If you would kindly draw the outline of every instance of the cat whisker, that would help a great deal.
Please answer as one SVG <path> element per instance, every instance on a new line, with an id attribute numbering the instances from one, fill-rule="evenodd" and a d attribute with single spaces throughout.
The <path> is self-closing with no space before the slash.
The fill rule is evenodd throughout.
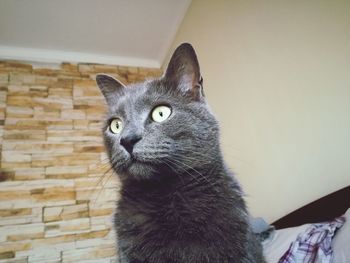
<path id="1" fill-rule="evenodd" d="M 193 151 L 193 149 L 185 146 L 186 147 L 183 147 L 176 152 L 178 152 L 182 153 L 184 155 L 188 154 L 186 153 L 191 153 L 193 158 L 193 156 L 196 156 L 201 157 L 205 157 L 206 159 L 217 160 L 213 157 L 209 156 L 206 154 L 202 153 L 199 151 Z"/>
<path id="2" fill-rule="evenodd" d="M 102 175 L 95 186 L 96 187 L 100 184 L 104 177 L 112 168 L 110 165 L 109 161 L 108 163 L 105 163 L 104 166 L 108 166 L 106 165 L 110 166 L 106 168 L 108 168 L 106 172 Z M 112 156 L 111 159 L 112 162 L 113 160 L 116 156 Z"/>
<path id="3" fill-rule="evenodd" d="M 167 160 L 164 159 L 163 161 L 165 165 L 166 164 L 171 170 L 174 170 L 174 167 L 173 167 L 169 164 Z M 179 175 L 176 173 L 175 173 L 177 177 L 181 180 L 181 181 L 184 186 L 184 182 L 180 175 Z"/>
<path id="4" fill-rule="evenodd" d="M 163 158 L 161 159 L 165 162 L 166 160 L 187 173 L 194 179 L 198 181 L 196 182 L 199 182 L 197 177 L 196 177 L 192 174 L 186 169 L 183 167 L 185 166 L 192 170 L 200 176 L 200 178 L 202 178 L 208 182 L 209 183 L 211 182 L 202 174 L 199 171 L 183 162 L 182 162 L 179 160 L 177 160 L 176 157 L 182 157 L 184 156 L 180 154 L 176 154 L 172 153 L 171 156 L 175 158 L 170 159 L 169 157 Z M 194 161 L 202 161 L 199 159 L 193 158 L 193 156 L 189 157 L 186 156 L 187 159 L 191 159 Z M 155 144 L 151 145 L 157 147 L 157 145 Z M 166 164 L 169 166 L 167 162 Z M 171 166 L 170 168 L 172 168 Z M 180 175 L 179 177 L 181 177 Z"/>
<path id="5" fill-rule="evenodd" d="M 186 184 L 185 184 L 183 179 L 182 179 L 180 175 L 177 174 L 178 178 L 180 178 L 183 184 L 183 189 L 186 190 L 184 189 L 188 190 L 187 188 L 191 186 L 193 187 L 191 188 L 198 186 L 198 183 L 201 183 L 201 181 L 187 170 L 183 167 L 178 165 L 178 164 L 172 162 L 175 166 L 191 176 L 192 180 L 196 181 L 196 184 L 192 184 L 192 181 L 190 181 Z M 169 159 L 166 161 L 171 162 Z M 210 186 L 212 185 L 211 183 Z"/>
<path id="6" fill-rule="evenodd" d="M 98 186 L 102 183 L 106 176 L 107 176 L 107 180 L 103 183 L 101 188 L 98 193 L 97 196 L 94 201 L 94 203 L 95 205 L 97 201 L 99 196 L 107 183 L 112 178 L 114 170 L 113 172 L 113 169 L 114 167 L 108 163 L 104 164 L 105 165 L 110 165 L 107 170 L 102 174 L 97 182 L 94 187 L 95 187 L 95 189 L 91 194 L 91 195 L 95 194 L 95 192 L 98 188 Z M 117 154 L 111 157 L 111 162 L 114 162 L 116 157 L 117 157 Z M 113 173 L 110 173 L 111 172 Z"/>
<path id="7" fill-rule="evenodd" d="M 103 176 L 101 181 L 100 179 L 100 183 L 102 183 L 101 188 L 100 188 L 94 201 L 94 203 L 95 205 L 101 193 L 105 188 L 106 184 L 109 182 L 112 177 L 113 177 L 114 173 L 113 167 L 111 167 Z M 107 175 L 107 179 L 105 181 L 104 179 Z M 97 186 L 95 190 L 98 189 Z M 104 180 L 104 182 L 102 181 Z"/>
<path id="8" fill-rule="evenodd" d="M 193 156 L 189 156 L 185 155 L 185 156 L 180 154 L 172 153 L 171 156 L 185 160 L 195 161 L 203 163 L 203 159 L 197 158 L 196 158 Z M 208 164 L 207 162 L 206 164 Z"/>
<path id="9" fill-rule="evenodd" d="M 176 167 L 182 170 L 188 174 L 195 180 L 199 183 L 200 182 L 197 177 L 196 177 L 192 174 L 186 169 L 182 166 L 180 166 L 182 163 L 177 162 L 179 163 L 174 162 L 174 159 L 170 160 L 171 159 L 167 159 L 167 161 L 173 164 L 173 166 L 174 164 L 176 169 Z"/>
<path id="10" fill-rule="evenodd" d="M 200 178 L 204 179 L 208 183 L 212 186 L 212 182 L 208 180 L 209 179 L 197 170 L 194 168 L 190 166 L 185 163 L 179 161 L 175 159 L 173 159 L 173 161 L 178 162 L 180 164 L 184 165 L 195 172 L 200 176 Z"/>

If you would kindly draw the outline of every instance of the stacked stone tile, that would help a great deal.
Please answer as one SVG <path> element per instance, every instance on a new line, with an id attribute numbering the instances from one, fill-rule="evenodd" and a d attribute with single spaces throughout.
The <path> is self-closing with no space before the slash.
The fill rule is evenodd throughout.
<path id="1" fill-rule="evenodd" d="M 158 69 L 135 68 L 92 64 L 75 64 L 63 63 L 59 69 L 34 68 L 29 64 L 14 62 L 0 61 L 0 217 L 0 262 L 115 262 L 115 239 L 112 227 L 112 216 L 118 192 L 118 182 L 110 170 L 102 142 L 101 133 L 101 126 L 106 106 L 103 98 L 94 81 L 96 74 L 102 72 L 115 76 L 125 83 L 141 81 L 146 78 L 159 76 L 162 72 Z"/>

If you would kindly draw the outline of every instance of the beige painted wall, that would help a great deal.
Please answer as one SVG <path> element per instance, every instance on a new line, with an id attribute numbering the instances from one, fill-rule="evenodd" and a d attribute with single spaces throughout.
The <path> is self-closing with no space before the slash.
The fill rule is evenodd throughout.
<path id="1" fill-rule="evenodd" d="M 350 184 L 350 1 L 282 1 L 194 0 L 191 5 L 174 42 L 172 50 L 181 42 L 191 42 L 197 50 L 202 69 L 207 97 L 221 124 L 223 146 L 227 161 L 244 187 L 252 214 L 256 216 L 262 216 L 271 221 L 319 197 Z"/>

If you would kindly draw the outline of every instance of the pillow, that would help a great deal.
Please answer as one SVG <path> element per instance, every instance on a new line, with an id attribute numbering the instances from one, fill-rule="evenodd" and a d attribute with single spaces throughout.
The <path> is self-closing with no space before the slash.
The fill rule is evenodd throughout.
<path id="1" fill-rule="evenodd" d="M 350 207 L 345 214 L 346 221 L 342 227 L 340 228 L 333 239 L 332 244 L 334 255 L 333 259 L 333 263 L 346 263 L 350 262 Z"/>

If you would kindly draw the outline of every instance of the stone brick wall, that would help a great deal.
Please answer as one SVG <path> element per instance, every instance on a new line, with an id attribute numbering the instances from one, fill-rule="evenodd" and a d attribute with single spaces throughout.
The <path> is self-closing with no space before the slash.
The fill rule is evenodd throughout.
<path id="1" fill-rule="evenodd" d="M 116 76 L 125 83 L 140 81 L 148 77 L 159 76 L 162 72 L 158 69 L 131 68 L 114 66 L 87 64 L 73 64 L 63 63 L 59 69 L 33 68 L 30 64 L 0 61 L 0 202 L 0 262 L 115 262 L 115 240 L 114 233 L 111 229 L 113 211 L 117 197 L 118 182 L 110 170 L 102 142 L 101 133 L 101 123 L 105 110 L 104 100 L 94 81 L 96 73 L 102 72 Z"/>

